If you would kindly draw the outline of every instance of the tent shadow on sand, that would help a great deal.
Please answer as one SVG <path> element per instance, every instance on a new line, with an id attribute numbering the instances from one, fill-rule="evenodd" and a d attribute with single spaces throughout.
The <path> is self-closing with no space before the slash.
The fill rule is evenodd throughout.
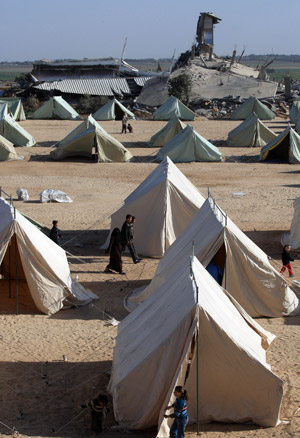
<path id="1" fill-rule="evenodd" d="M 270 256 L 281 264 L 281 256 L 282 246 L 280 243 L 280 239 L 282 235 L 286 230 L 256 230 L 252 231 L 245 231 L 246 236 L 250 239 L 257 245 L 269 256 Z M 279 270 L 281 269 L 276 269 Z"/>
<path id="2" fill-rule="evenodd" d="M 111 361 L 75 362 L 64 361 L 61 355 L 56 361 L 42 362 L 1 362 L 0 367 L 3 371 L 2 376 L 6 376 L 5 383 L 2 382 L 1 394 L 2 400 L 1 418 L 10 428 L 14 428 L 22 435 L 33 437 L 45 437 L 66 436 L 73 438 L 94 436 L 90 429 L 90 409 L 81 409 L 80 405 L 96 397 L 100 391 L 106 394 L 106 387 L 109 377 L 107 373 L 111 366 Z M 110 427 L 116 424 L 111 409 L 106 419 L 106 425 Z M 1 436 L 7 435 L 11 436 L 11 432 L 1 424 L 0 429 Z M 94 356 L 101 358 L 101 339 L 97 351 Z"/>

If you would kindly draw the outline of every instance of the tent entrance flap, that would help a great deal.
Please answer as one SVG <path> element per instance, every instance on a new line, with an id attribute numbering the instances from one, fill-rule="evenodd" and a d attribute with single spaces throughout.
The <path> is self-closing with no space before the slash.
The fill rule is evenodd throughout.
<path id="1" fill-rule="evenodd" d="M 289 134 L 285 136 L 285 137 L 279 144 L 270 149 L 268 155 L 267 160 L 275 160 L 280 159 L 280 160 L 284 159 L 285 161 L 289 161 L 289 155 L 290 143 Z"/>
<path id="2" fill-rule="evenodd" d="M 38 310 L 31 296 L 27 281 L 25 275 L 18 248 L 16 244 L 16 236 L 13 235 L 9 244 L 1 265 L 0 268 L 0 312 L 3 311 L 11 313 L 19 312 L 23 314 L 26 313 L 37 313 Z"/>
<path id="3" fill-rule="evenodd" d="M 124 111 L 118 106 L 120 105 L 115 105 L 115 120 L 122 120 L 123 116 L 124 116 Z"/>

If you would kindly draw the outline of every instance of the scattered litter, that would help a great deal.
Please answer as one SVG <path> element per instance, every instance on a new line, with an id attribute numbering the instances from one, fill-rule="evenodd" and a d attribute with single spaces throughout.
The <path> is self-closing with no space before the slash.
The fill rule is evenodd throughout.
<path id="1" fill-rule="evenodd" d="M 68 361 L 67 357 L 65 355 L 61 356 L 63 357 L 63 361 L 66 362 Z"/>
<path id="2" fill-rule="evenodd" d="M 109 324 L 111 324 L 113 326 L 118 326 L 120 322 L 115 319 L 116 318 L 113 318 L 109 320 L 108 323 Z"/>
<path id="3" fill-rule="evenodd" d="M 47 189 L 40 193 L 40 202 L 44 203 L 45 202 L 49 202 L 53 201 L 61 203 L 64 202 L 70 203 L 73 202 L 72 199 L 63 192 L 59 190 L 49 189 Z"/>
<path id="4" fill-rule="evenodd" d="M 236 192 L 231 194 L 234 196 L 246 196 L 247 194 L 243 192 Z"/>
<path id="5" fill-rule="evenodd" d="M 27 190 L 25 189 L 20 188 L 16 190 L 16 193 L 18 197 L 18 200 L 28 201 L 29 199 L 29 195 Z"/>

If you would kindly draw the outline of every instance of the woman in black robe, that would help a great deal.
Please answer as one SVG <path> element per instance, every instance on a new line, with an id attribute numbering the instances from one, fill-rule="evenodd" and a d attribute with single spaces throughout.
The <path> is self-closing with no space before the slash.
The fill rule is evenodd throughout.
<path id="1" fill-rule="evenodd" d="M 106 251 L 107 254 L 110 254 L 110 258 L 109 263 L 106 267 L 105 272 L 111 272 L 112 270 L 124 275 L 125 274 L 122 270 L 122 258 L 121 260 L 122 243 L 121 232 L 119 228 L 114 228 L 113 232 L 112 232 L 109 245 Z"/>

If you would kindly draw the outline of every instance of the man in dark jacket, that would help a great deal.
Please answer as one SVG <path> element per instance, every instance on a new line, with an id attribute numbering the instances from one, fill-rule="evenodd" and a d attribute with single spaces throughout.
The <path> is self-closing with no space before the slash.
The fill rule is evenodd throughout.
<path id="1" fill-rule="evenodd" d="M 131 223 L 132 219 L 132 215 L 128 214 L 127 213 L 125 222 L 124 222 L 121 230 L 122 244 L 122 253 L 127 245 L 127 249 L 128 248 L 133 261 L 135 264 L 140 262 L 140 260 L 137 256 L 135 252 L 134 247 L 132 242 L 133 234 Z"/>

